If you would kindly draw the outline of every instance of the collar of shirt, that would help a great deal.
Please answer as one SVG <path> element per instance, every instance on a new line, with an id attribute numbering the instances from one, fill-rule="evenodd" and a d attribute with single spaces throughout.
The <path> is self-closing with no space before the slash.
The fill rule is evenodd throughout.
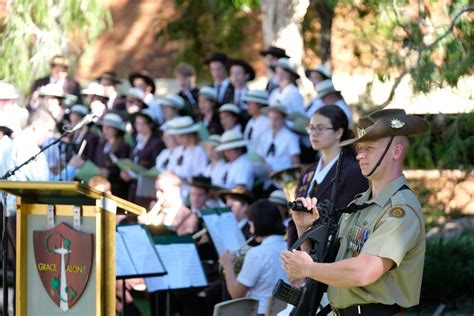
<path id="1" fill-rule="evenodd" d="M 284 236 L 282 235 L 271 235 L 269 236 L 268 236 L 262 240 L 261 245 L 276 243 L 286 242 L 284 240 Z"/>
<path id="2" fill-rule="evenodd" d="M 239 222 L 238 221 L 238 225 L 239 229 L 242 229 L 248 222 L 248 218 L 246 217 L 243 219 Z"/>
<path id="3" fill-rule="evenodd" d="M 359 201 L 369 203 L 374 203 L 383 208 L 389 200 L 401 187 L 407 183 L 405 176 L 401 174 L 401 176 L 389 183 L 384 188 L 378 195 L 375 199 L 368 199 L 371 195 L 372 191 L 372 186 L 361 196 Z"/>
<path id="4" fill-rule="evenodd" d="M 322 157 L 319 161 L 313 178 L 313 181 L 316 181 L 316 183 L 320 184 L 324 179 L 333 166 L 337 161 L 339 156 L 337 155 L 323 168 L 322 169 L 322 164 L 323 162 Z"/>

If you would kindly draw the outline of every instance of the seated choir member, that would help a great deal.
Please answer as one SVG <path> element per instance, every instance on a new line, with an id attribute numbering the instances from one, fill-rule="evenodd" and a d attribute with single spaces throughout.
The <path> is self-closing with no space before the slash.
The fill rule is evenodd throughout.
<path id="1" fill-rule="evenodd" d="M 220 262 L 223 267 L 227 290 L 233 299 L 247 296 L 258 300 L 258 315 L 264 315 L 266 310 L 267 303 L 272 294 L 272 290 L 279 279 L 287 280 L 286 275 L 280 266 L 279 255 L 282 251 L 286 249 L 286 244 L 284 238 L 285 230 L 280 213 L 275 204 L 265 199 L 257 201 L 250 206 L 249 213 L 249 217 L 250 231 L 261 244 L 250 249 L 245 256 L 241 270 L 236 276 L 233 265 L 233 257 L 228 251 L 223 253 L 220 258 Z"/>
<path id="2" fill-rule="evenodd" d="M 221 137 L 220 143 L 216 148 L 216 152 L 222 152 L 227 162 L 223 178 L 223 187 L 229 189 L 233 188 L 240 185 L 245 186 L 247 190 L 251 191 L 254 183 L 254 168 L 247 154 L 247 141 L 243 139 L 243 135 L 238 131 L 233 130 L 225 132 Z"/>
<path id="3" fill-rule="evenodd" d="M 201 142 L 208 156 L 210 162 L 204 172 L 203 175 L 211 178 L 212 184 L 216 186 L 223 187 L 224 185 L 223 178 L 225 171 L 226 167 L 226 163 L 223 157 L 222 152 L 217 152 L 216 148 L 220 143 L 220 135 L 210 135 L 207 140 Z"/>
<path id="4" fill-rule="evenodd" d="M 154 115 L 150 109 L 145 109 L 134 114 L 131 119 L 133 128 L 136 132 L 135 145 L 131 150 L 130 159 L 134 162 L 147 169 L 154 167 L 157 155 L 159 154 L 164 147 L 162 140 L 156 132 L 157 126 Z M 127 171 L 121 170 L 120 175 L 121 179 L 129 183 L 129 191 L 128 200 L 144 207 L 148 207 L 152 199 L 137 196 L 136 192 L 137 188 L 137 181 L 138 175 L 131 171 Z"/>

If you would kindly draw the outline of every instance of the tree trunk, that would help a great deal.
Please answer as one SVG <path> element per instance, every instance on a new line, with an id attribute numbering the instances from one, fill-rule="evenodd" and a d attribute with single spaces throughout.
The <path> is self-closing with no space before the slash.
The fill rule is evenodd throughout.
<path id="1" fill-rule="evenodd" d="M 334 2 L 329 0 L 321 0 L 312 2 L 312 7 L 320 22 L 320 53 L 321 63 L 331 68 L 331 42 L 332 24 L 334 16 L 334 5 L 332 5 L 328 2 Z"/>
<path id="2" fill-rule="evenodd" d="M 263 21 L 263 34 L 265 47 L 272 45 L 284 48 L 289 56 L 297 63 L 301 63 L 304 51 L 303 46 L 303 39 L 301 29 L 301 25 L 309 4 L 309 0 L 261 0 L 261 6 L 262 12 L 264 16 Z"/>

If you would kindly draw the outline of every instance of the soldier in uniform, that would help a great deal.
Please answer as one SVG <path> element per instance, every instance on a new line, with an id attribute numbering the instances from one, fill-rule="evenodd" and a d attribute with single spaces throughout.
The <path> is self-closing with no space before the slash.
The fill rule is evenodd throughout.
<path id="1" fill-rule="evenodd" d="M 357 158 L 363 175 L 371 181 L 369 189 L 357 197 L 346 210 L 350 213 L 341 216 L 338 238 L 340 246 L 335 263 L 317 263 L 304 251 L 284 251 L 279 260 L 291 279 L 311 278 L 329 285 L 328 290 L 329 301 L 336 315 L 392 315 L 402 313 L 402 309 L 414 306 L 419 303 L 425 250 L 425 241 L 424 220 L 420 204 L 415 195 L 407 186 L 402 170 L 403 162 L 409 147 L 408 136 L 426 132 L 429 128 L 426 121 L 416 116 L 408 115 L 402 109 L 389 109 L 373 112 L 359 121 L 358 137 L 342 142 L 340 146 L 356 143 L 358 151 Z M 299 235 L 315 220 L 319 217 L 315 198 L 298 198 L 312 214 L 293 214 Z"/>

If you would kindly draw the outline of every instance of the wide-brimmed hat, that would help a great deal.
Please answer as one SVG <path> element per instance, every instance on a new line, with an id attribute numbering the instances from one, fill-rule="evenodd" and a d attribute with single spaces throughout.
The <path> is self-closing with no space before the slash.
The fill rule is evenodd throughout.
<path id="1" fill-rule="evenodd" d="M 179 110 L 182 110 L 185 106 L 185 100 L 180 96 L 176 94 L 167 94 L 165 97 L 160 100 L 163 106 L 170 106 Z"/>
<path id="2" fill-rule="evenodd" d="M 65 97 L 63 87 L 57 84 L 48 84 L 46 85 L 41 87 L 39 91 L 39 95 L 42 96 L 56 97 L 57 98 L 64 99 Z"/>
<path id="3" fill-rule="evenodd" d="M 331 93 L 336 92 L 341 92 L 335 88 L 333 83 L 331 79 L 327 79 L 322 81 L 315 86 L 315 89 L 317 93 L 317 96 L 321 98 Z"/>
<path id="4" fill-rule="evenodd" d="M 244 139 L 242 133 L 235 129 L 233 129 L 228 131 L 224 132 L 220 139 L 220 144 L 214 149 L 217 151 L 222 151 L 230 149 L 240 148 L 245 147 L 248 145 L 248 141 Z"/>
<path id="5" fill-rule="evenodd" d="M 224 201 L 228 196 L 236 197 L 243 200 L 247 201 L 248 204 L 251 204 L 253 202 L 254 198 L 251 192 L 248 191 L 244 186 L 239 185 L 231 189 L 219 191 L 218 194 Z"/>
<path id="6" fill-rule="evenodd" d="M 293 120 L 292 124 L 288 124 L 288 128 L 295 133 L 301 135 L 307 135 L 307 133 L 306 129 L 308 126 L 310 122 L 310 119 L 301 115 Z"/>
<path id="7" fill-rule="evenodd" d="M 142 71 L 134 72 L 130 74 L 128 78 L 131 85 L 133 86 L 133 81 L 137 78 L 143 79 L 147 85 L 151 86 L 151 94 L 154 94 L 156 90 L 156 86 L 153 78 L 147 71 L 143 70 Z"/>
<path id="8" fill-rule="evenodd" d="M 178 135 L 189 134 L 197 132 L 201 128 L 201 124 L 197 123 L 194 123 L 193 119 L 189 116 L 185 116 L 183 117 L 177 117 L 167 122 L 168 128 L 169 129 L 166 129 L 167 134 L 172 135 Z"/>
<path id="9" fill-rule="evenodd" d="M 226 54 L 218 52 L 215 52 L 210 55 L 204 60 L 204 64 L 210 65 L 209 64 L 212 62 L 217 61 L 223 63 L 228 69 L 228 62 L 229 60 Z"/>
<path id="10" fill-rule="evenodd" d="M 5 82 L 1 82 L 0 80 L 0 100 L 15 100 L 19 99 L 19 95 L 14 86 L 11 84 Z"/>
<path id="11" fill-rule="evenodd" d="M 251 81 L 255 79 L 255 71 L 251 65 L 245 61 L 240 59 L 231 59 L 229 62 L 229 70 L 232 66 L 236 65 L 241 66 L 244 70 L 244 72 L 249 76 L 248 81 Z"/>
<path id="12" fill-rule="evenodd" d="M 268 200 L 276 204 L 287 206 L 287 199 L 284 192 L 281 190 L 275 190 L 270 194 Z"/>
<path id="13" fill-rule="evenodd" d="M 284 49 L 274 46 L 267 47 L 269 48 L 260 51 L 260 55 L 264 56 L 269 55 L 271 55 L 277 58 L 287 58 L 289 57 Z"/>
<path id="14" fill-rule="evenodd" d="M 212 87 L 206 86 L 203 87 L 199 89 L 199 95 L 202 95 L 211 100 L 215 102 L 217 102 L 218 97 L 216 89 Z"/>
<path id="15" fill-rule="evenodd" d="M 81 104 L 76 104 L 72 106 L 70 110 L 70 113 L 75 113 L 83 117 L 85 117 L 88 113 L 89 115 L 89 109 L 85 106 Z"/>
<path id="16" fill-rule="evenodd" d="M 86 89 L 81 90 L 81 93 L 84 95 L 93 95 L 105 98 L 109 98 L 107 94 L 106 93 L 104 86 L 99 83 L 95 82 L 90 82 Z"/>
<path id="17" fill-rule="evenodd" d="M 50 66 L 57 66 L 55 65 L 66 67 L 66 68 L 69 67 L 69 61 L 65 56 L 59 55 L 55 55 L 50 61 Z"/>
<path id="18" fill-rule="evenodd" d="M 272 103 L 267 107 L 266 107 L 261 111 L 266 115 L 272 111 L 280 113 L 286 116 L 288 115 L 288 111 L 287 107 L 283 104 L 282 104 L 280 100 L 275 101 L 277 102 Z"/>
<path id="19" fill-rule="evenodd" d="M 264 90 L 248 90 L 243 99 L 244 102 L 254 102 L 260 105 L 266 106 L 269 102 L 269 96 L 268 91 Z"/>
<path id="20" fill-rule="evenodd" d="M 8 129 L 12 133 L 16 133 L 22 130 L 19 122 L 18 119 L 12 119 L 12 117 L 8 115 L 5 115 L 5 113 L 2 113 L 2 115 L 0 115 L 0 127 L 3 127 Z"/>
<path id="21" fill-rule="evenodd" d="M 127 98 L 128 97 L 131 97 L 136 99 L 144 103 L 145 95 L 144 91 L 141 89 L 132 87 L 131 89 L 130 87 L 126 93 Z"/>
<path id="22" fill-rule="evenodd" d="M 367 117 L 362 117 L 359 121 L 359 125 L 357 129 L 357 137 L 343 141 L 339 145 L 340 147 L 363 141 L 369 141 L 392 136 L 410 136 L 427 132 L 429 128 L 427 121 L 420 117 L 413 115 L 409 115 L 402 109 L 385 109 L 370 113 Z"/>
<path id="23" fill-rule="evenodd" d="M 115 113 L 106 113 L 101 120 L 97 122 L 97 125 L 108 126 L 114 127 L 115 128 L 123 132 L 126 132 L 126 126 L 121 116 Z"/>
<path id="24" fill-rule="evenodd" d="M 118 77 L 116 72 L 112 71 L 107 71 L 103 73 L 98 77 L 97 76 L 96 81 L 101 81 L 102 79 L 107 80 L 109 80 L 116 84 L 120 84 L 121 82 L 121 81 Z"/>
<path id="25" fill-rule="evenodd" d="M 306 77 L 310 78 L 310 73 L 313 72 L 317 72 L 324 76 L 327 79 L 331 79 L 332 77 L 332 73 L 330 69 L 322 65 L 319 65 L 313 68 L 307 69 L 306 68 L 305 73 Z"/>
<path id="26" fill-rule="evenodd" d="M 240 115 L 241 111 L 238 107 L 237 105 L 230 103 L 225 103 L 227 104 L 223 104 L 219 109 L 219 113 L 226 112 L 235 113 L 233 114 Z"/>
<path id="27" fill-rule="evenodd" d="M 296 79 L 300 78 L 300 75 L 298 73 L 298 65 L 292 61 L 288 58 L 279 58 L 276 64 L 276 67 L 279 67 L 293 74 L 296 78 Z"/>
<path id="28" fill-rule="evenodd" d="M 202 141 L 201 144 L 210 144 L 214 146 L 218 146 L 220 143 L 221 136 L 216 134 L 211 134 L 207 139 Z"/>
<path id="29" fill-rule="evenodd" d="M 156 117 L 153 112 L 152 109 L 148 108 L 145 108 L 131 115 L 131 119 L 134 123 L 134 121 L 137 116 L 141 116 L 146 118 L 150 120 L 152 123 L 156 125 L 157 124 Z"/>
<path id="30" fill-rule="evenodd" d="M 201 175 L 197 176 L 191 177 L 191 181 L 184 181 L 191 186 L 205 189 L 206 190 L 221 190 L 222 188 L 213 185 L 210 177 L 206 177 Z"/>

